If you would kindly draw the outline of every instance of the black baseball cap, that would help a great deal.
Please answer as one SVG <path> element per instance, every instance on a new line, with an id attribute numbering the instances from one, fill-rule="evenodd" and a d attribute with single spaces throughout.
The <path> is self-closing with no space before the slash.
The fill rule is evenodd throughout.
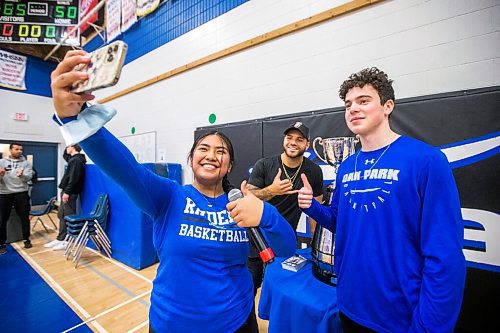
<path id="1" fill-rule="evenodd" d="M 284 131 L 285 136 L 290 130 L 298 130 L 308 141 L 310 140 L 309 133 L 309 128 L 301 122 L 296 122 L 292 124 Z"/>

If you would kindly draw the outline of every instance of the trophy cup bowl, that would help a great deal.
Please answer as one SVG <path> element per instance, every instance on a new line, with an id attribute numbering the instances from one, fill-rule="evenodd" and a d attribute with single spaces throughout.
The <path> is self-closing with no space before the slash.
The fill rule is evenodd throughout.
<path id="1" fill-rule="evenodd" d="M 324 139 L 320 137 L 316 137 L 313 142 L 313 149 L 318 157 L 324 162 L 330 165 L 337 167 L 342 162 L 349 156 L 353 154 L 355 150 L 355 145 L 358 140 L 354 137 L 337 137 Z M 324 154 L 320 154 L 316 148 L 316 143 L 319 143 L 323 148 Z"/>
<path id="2" fill-rule="evenodd" d="M 337 285 L 337 279 L 333 269 L 334 261 L 334 255 L 335 235 L 330 231 L 317 224 L 313 237 L 311 248 L 312 262 L 312 274 L 320 281 L 330 285 Z M 355 137 L 339 137 L 323 139 L 318 137 L 313 140 L 313 149 L 318 157 L 324 162 L 334 167 L 336 173 L 339 166 L 344 160 L 355 152 L 355 146 L 358 141 Z M 330 206 L 335 186 L 335 179 L 331 184 L 327 186 L 327 194 L 323 203 Z M 316 143 L 318 143 L 323 147 L 324 155 L 319 153 L 316 149 Z"/>

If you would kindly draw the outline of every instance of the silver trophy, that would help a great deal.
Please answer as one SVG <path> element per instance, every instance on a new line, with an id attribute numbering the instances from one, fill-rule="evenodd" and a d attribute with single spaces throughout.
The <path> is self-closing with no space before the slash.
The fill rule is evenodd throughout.
<path id="1" fill-rule="evenodd" d="M 354 154 L 355 150 L 355 145 L 358 141 L 358 139 L 354 137 L 339 137 L 323 139 L 320 137 L 316 137 L 313 142 L 313 149 L 319 158 L 324 162 L 335 167 L 337 171 L 339 165 L 350 155 Z M 316 142 L 323 146 L 324 154 L 324 158 L 316 149 Z"/>
<path id="2" fill-rule="evenodd" d="M 335 176 L 331 184 L 326 187 L 326 196 L 324 199 L 324 205 L 330 205 L 335 187 L 335 178 L 340 164 L 348 157 L 354 154 L 356 144 L 359 140 L 353 137 L 339 137 L 323 139 L 319 136 L 313 140 L 313 149 L 318 157 L 326 163 L 334 167 Z M 317 224 L 315 230 L 313 237 L 311 250 L 313 265 L 312 264 L 313 275 L 319 280 L 330 285 L 336 285 L 337 279 L 333 269 L 334 259 L 334 246 L 335 238 L 334 234 L 330 231 Z M 324 155 L 319 153 L 316 149 L 317 142 L 323 147 Z"/>

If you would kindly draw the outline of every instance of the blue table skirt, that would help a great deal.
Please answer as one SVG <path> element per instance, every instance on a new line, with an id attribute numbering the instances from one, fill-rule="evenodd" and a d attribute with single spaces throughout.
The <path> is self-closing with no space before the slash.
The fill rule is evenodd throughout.
<path id="1" fill-rule="evenodd" d="M 261 292 L 258 311 L 260 319 L 269 320 L 269 333 L 279 333 L 284 332 L 295 333 L 329 333 L 342 332 L 338 313 L 336 288 L 325 284 L 316 279 L 312 274 L 312 267 L 310 249 L 296 251 L 308 259 L 308 263 L 298 273 L 282 269 L 281 262 L 287 258 L 276 258 L 275 262 L 267 267 Z"/>

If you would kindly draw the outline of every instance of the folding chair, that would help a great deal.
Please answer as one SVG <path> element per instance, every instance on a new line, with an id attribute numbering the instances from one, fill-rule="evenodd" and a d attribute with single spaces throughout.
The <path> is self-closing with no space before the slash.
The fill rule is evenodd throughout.
<path id="1" fill-rule="evenodd" d="M 77 268 L 79 260 L 85 248 L 89 238 L 92 240 L 98 250 L 111 258 L 111 243 L 105 232 L 109 210 L 109 202 L 107 194 L 100 194 L 97 199 L 91 213 L 83 215 L 76 215 L 66 216 L 65 220 L 67 223 L 67 233 L 66 240 L 68 243 L 65 254 L 67 260 L 72 255 L 74 256 L 73 261 L 75 264 L 75 268 Z"/>
<path id="2" fill-rule="evenodd" d="M 54 227 L 53 231 L 57 230 L 57 227 L 55 223 L 52 219 L 50 215 L 50 213 L 54 208 L 56 200 L 56 197 L 51 197 L 48 201 L 46 205 L 43 209 L 37 210 L 31 210 L 29 214 L 33 217 L 37 217 L 37 219 L 35 223 L 32 228 L 32 232 L 34 230 L 38 222 L 40 222 L 43 227 L 46 231 L 47 232 L 49 232 L 49 230 L 44 223 L 41 217 L 45 215 L 47 215 Z"/>

